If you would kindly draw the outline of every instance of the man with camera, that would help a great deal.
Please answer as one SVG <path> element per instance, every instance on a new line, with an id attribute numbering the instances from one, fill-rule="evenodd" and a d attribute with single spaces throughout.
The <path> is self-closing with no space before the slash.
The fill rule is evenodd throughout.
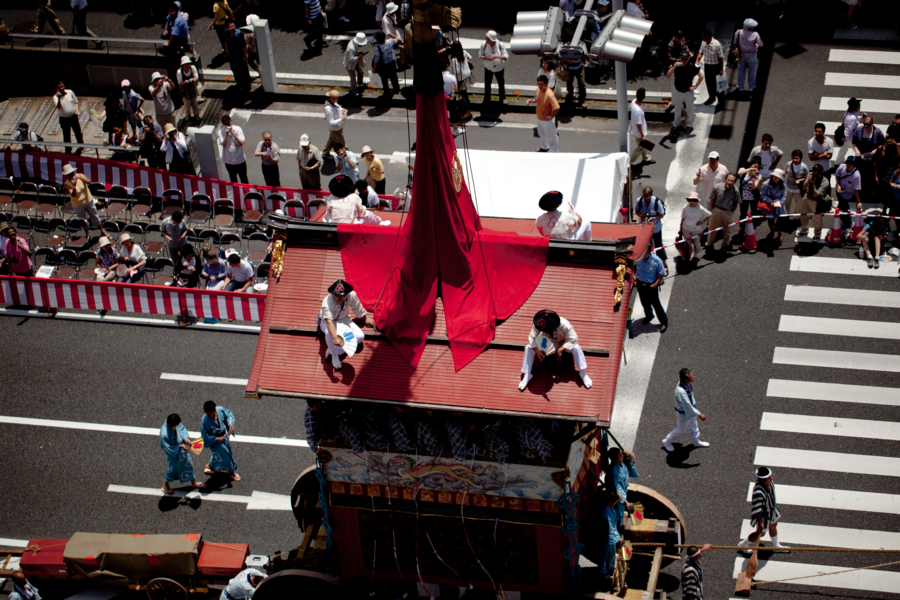
<path id="1" fill-rule="evenodd" d="M 682 51 L 679 61 L 675 62 L 667 72 L 667 76 L 674 78 L 674 90 L 672 94 L 675 120 L 669 135 L 676 135 L 684 124 L 683 132 L 687 135 L 692 134 L 695 114 L 694 101 L 695 97 L 694 92 L 697 86 L 703 81 L 704 77 L 698 66 L 691 62 L 691 51 Z M 694 84 L 694 77 L 698 77 L 696 84 Z M 683 109 L 686 116 L 682 116 Z"/>
<path id="2" fill-rule="evenodd" d="M 233 125 L 230 116 L 226 114 L 221 117 L 222 126 L 218 133 L 218 142 L 221 147 L 221 155 L 231 182 L 237 182 L 239 178 L 241 183 L 249 183 L 247 174 L 246 161 L 243 149 L 245 138 L 243 131 L 239 126 Z"/>
<path id="3" fill-rule="evenodd" d="M 57 87 L 57 91 L 53 98 L 53 102 L 58 112 L 59 123 L 63 134 L 63 139 L 65 143 L 71 143 L 71 134 L 73 130 L 78 144 L 83 144 L 84 141 L 79 120 L 79 113 L 78 100 L 73 91 L 66 89 L 63 82 L 59 81 Z M 67 146 L 64 152 L 68 154 L 72 152 L 71 148 Z M 82 148 L 76 149 L 76 154 L 81 154 Z"/>
<path id="4" fill-rule="evenodd" d="M 149 167 L 165 170 L 166 166 L 165 155 L 161 150 L 164 135 L 162 127 L 154 123 L 153 116 L 147 115 L 143 117 L 143 125 L 139 132 L 138 139 L 140 148 L 139 155 L 146 160 Z"/>
<path id="5" fill-rule="evenodd" d="M 340 174 L 349 177 L 354 185 L 359 178 L 358 164 L 356 155 L 344 147 L 343 143 L 335 143 L 334 148 L 337 158 L 337 163 L 340 170 Z"/>

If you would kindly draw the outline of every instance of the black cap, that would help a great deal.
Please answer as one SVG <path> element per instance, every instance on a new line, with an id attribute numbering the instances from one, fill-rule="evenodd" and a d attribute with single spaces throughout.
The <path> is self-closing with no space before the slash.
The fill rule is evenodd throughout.
<path id="1" fill-rule="evenodd" d="M 353 290 L 353 286 L 347 282 L 341 279 L 340 279 L 335 282 L 328 288 L 328 292 L 332 294 L 343 295 L 350 294 Z"/>
<path id="2" fill-rule="evenodd" d="M 546 211 L 556 210 L 563 202 L 563 194 L 558 191 L 551 191 L 544 194 L 539 201 L 540 208 Z"/>
<path id="3" fill-rule="evenodd" d="M 541 310 L 534 316 L 533 321 L 534 327 L 540 331 L 549 334 L 554 332 L 560 325 L 560 317 L 554 311 L 548 310 Z"/>
<path id="4" fill-rule="evenodd" d="M 355 187 L 350 177 L 343 175 L 338 175 L 329 181 L 329 191 L 335 196 L 339 198 L 343 198 L 355 192 Z"/>

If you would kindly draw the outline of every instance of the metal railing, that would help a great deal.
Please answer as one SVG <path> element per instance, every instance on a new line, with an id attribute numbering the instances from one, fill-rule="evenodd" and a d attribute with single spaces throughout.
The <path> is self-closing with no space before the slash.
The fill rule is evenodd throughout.
<path id="1" fill-rule="evenodd" d="M 43 147 L 62 147 L 86 149 L 93 149 L 99 159 L 99 150 L 109 150 L 115 152 L 140 152 L 140 146 L 132 146 L 128 147 L 118 146 L 112 146 L 104 144 L 89 144 L 65 142 L 43 141 L 36 142 L 30 141 L 20 141 L 12 139 L 0 139 L 0 148 L 5 147 L 8 143 L 13 151 L 21 151 L 21 147 L 17 150 L 14 146 L 19 146 L 28 145 L 36 148 Z M 41 152 L 41 150 L 33 150 L 36 152 Z"/>
<path id="2" fill-rule="evenodd" d="M 19 33 L 11 33 L 5 38 L 9 40 L 10 48 L 23 47 L 29 46 L 25 41 L 17 45 L 15 40 L 41 40 L 55 41 L 58 51 L 74 49 L 79 50 L 83 48 L 70 48 L 68 42 L 87 43 L 103 43 L 103 48 L 87 48 L 94 52 L 104 51 L 109 54 L 111 44 L 132 44 L 146 46 L 152 46 L 154 55 L 163 56 L 158 49 L 164 40 L 156 39 L 121 38 L 47 34 Z M 196 45 L 196 41 L 190 41 L 186 44 L 191 47 Z M 0 38 L 0 47 L 6 45 Z M 65 46 L 63 46 L 63 42 L 67 42 Z M 47 46 L 38 46 L 42 48 Z"/>

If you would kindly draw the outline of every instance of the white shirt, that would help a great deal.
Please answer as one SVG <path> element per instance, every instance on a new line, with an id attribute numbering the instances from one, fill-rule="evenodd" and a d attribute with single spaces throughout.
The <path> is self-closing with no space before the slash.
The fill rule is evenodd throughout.
<path id="1" fill-rule="evenodd" d="M 627 2 L 626 11 L 626 15 L 639 19 L 644 19 L 644 10 L 634 2 Z"/>
<path id="2" fill-rule="evenodd" d="M 340 118 L 343 116 L 343 109 L 337 102 L 332 103 L 328 100 L 326 100 L 324 107 L 325 120 L 330 131 L 340 131 L 343 129 L 345 121 Z"/>
<path id="3" fill-rule="evenodd" d="M 121 248 L 120 256 L 130 260 L 134 265 L 138 263 L 145 259 L 146 254 L 139 244 L 133 243 L 130 254 L 123 245 Z M 143 270 L 143 266 L 142 268 L 139 270 Z"/>
<path id="4" fill-rule="evenodd" d="M 683 223 L 683 228 L 691 232 L 697 232 L 703 228 L 699 223 L 711 215 L 710 211 L 705 208 L 698 203 L 694 208 L 687 204 L 683 210 L 681 216 Z"/>
<path id="5" fill-rule="evenodd" d="M 67 89 L 61 99 L 56 93 L 53 97 L 54 107 L 61 106 L 61 107 L 58 111 L 58 115 L 64 118 L 74 116 L 76 108 L 75 105 L 78 101 L 76 96 L 73 91 Z"/>
<path id="6" fill-rule="evenodd" d="M 348 44 L 343 59 L 344 68 L 351 71 L 356 69 L 359 61 L 358 53 L 360 50 L 355 41 L 356 40 L 351 40 Z"/>
<path id="7" fill-rule="evenodd" d="M 710 167 L 708 162 L 700 168 L 702 186 L 703 190 L 700 198 L 704 201 L 708 200 L 713 191 L 714 186 L 719 183 L 724 183 L 729 171 L 728 168 L 719 161 L 717 169 L 715 173 L 711 173 Z"/>
<path id="8" fill-rule="evenodd" d="M 455 97 L 455 93 L 452 87 L 457 84 L 456 77 L 452 74 L 446 71 L 442 72 L 443 85 L 443 89 L 445 96 L 447 96 L 448 100 L 453 100 Z"/>
<path id="9" fill-rule="evenodd" d="M 382 19 L 382 30 L 385 34 L 385 36 L 389 37 L 393 35 L 400 37 L 395 23 L 393 18 L 393 14 L 385 14 Z"/>
<path id="10" fill-rule="evenodd" d="M 149 87 L 150 93 L 153 98 L 155 107 L 155 111 L 157 115 L 167 115 L 173 113 L 175 109 L 173 100 L 172 100 L 170 92 L 173 86 L 167 82 L 165 82 L 160 85 L 156 94 L 153 93 L 154 87 L 151 83 Z"/>
<path id="11" fill-rule="evenodd" d="M 551 335 L 543 334 L 548 336 L 555 344 L 561 345 L 562 349 L 570 351 L 578 342 L 577 334 L 569 321 L 564 318 L 560 317 L 560 325 Z M 527 346 L 533 348 L 538 349 L 538 338 L 543 333 L 532 326 Z"/>
<path id="12" fill-rule="evenodd" d="M 832 139 L 826 136 L 823 143 L 819 144 L 814 136 L 808 143 L 808 151 L 818 154 L 830 152 L 833 155 L 835 147 Z M 814 165 L 819 164 L 825 172 L 831 168 L 831 159 L 820 159 L 818 160 L 812 160 L 811 163 L 810 168 Z"/>
<path id="13" fill-rule="evenodd" d="M 376 191 L 369 185 L 367 188 L 367 199 L 366 204 L 368 208 L 380 208 L 380 199 Z"/>
<path id="14" fill-rule="evenodd" d="M 326 201 L 327 205 L 325 215 L 330 223 L 355 223 L 356 219 L 363 219 L 367 214 L 367 210 L 362 204 L 362 199 L 355 193 L 343 198 L 338 198 L 333 195 L 329 195 Z"/>
<path id="15" fill-rule="evenodd" d="M 769 177 L 776 166 L 772 164 L 773 160 L 771 149 L 760 151 L 760 167 L 759 176 L 764 179 Z"/>
<path id="16" fill-rule="evenodd" d="M 265 578 L 265 574 L 256 569 L 249 568 L 242 571 L 231 580 L 223 591 L 220 596 L 220 600 L 227 600 L 229 596 L 236 600 L 243 600 L 251 598 L 253 596 L 255 589 L 249 582 L 249 576 L 255 576 Z"/>
<path id="17" fill-rule="evenodd" d="M 321 320 L 330 319 L 335 322 L 344 322 L 349 325 L 349 314 L 351 309 L 355 318 L 361 318 L 367 316 L 367 311 L 359 299 L 357 293 L 354 291 L 349 293 L 347 298 L 342 307 L 339 306 L 333 295 L 329 293 L 323 300 L 320 312 Z"/>
<path id="18" fill-rule="evenodd" d="M 643 131 L 645 137 L 647 133 L 647 123 L 645 118 L 645 114 L 641 106 L 637 102 L 637 100 L 633 100 L 630 107 L 631 113 L 631 130 L 634 137 L 639 138 L 642 136 L 637 126 L 640 125 Z"/>
<path id="19" fill-rule="evenodd" d="M 488 71 L 497 72 L 504 70 L 505 62 L 502 58 L 489 59 L 488 56 L 498 54 L 504 57 L 508 58 L 508 52 L 499 39 L 493 43 L 485 41 L 481 46 L 479 56 L 483 61 L 485 67 Z"/>
<path id="20" fill-rule="evenodd" d="M 181 85 L 185 80 L 196 79 L 199 81 L 199 77 L 198 72 L 195 66 L 190 65 L 190 75 L 185 75 L 183 67 L 179 68 L 176 75 L 177 81 Z"/>
<path id="21" fill-rule="evenodd" d="M 859 123 L 859 113 L 855 111 L 848 111 L 845 115 L 843 121 L 845 140 L 851 141 L 853 134 L 857 128 Z"/>
<path id="22" fill-rule="evenodd" d="M 471 74 L 471 70 L 468 65 L 468 61 L 471 60 L 471 56 L 467 51 L 463 50 L 464 60 L 460 61 L 455 58 L 451 58 L 450 65 L 450 72 L 454 74 L 457 82 L 462 82 L 469 78 Z"/>
<path id="23" fill-rule="evenodd" d="M 227 264 L 225 273 L 228 278 L 237 283 L 245 283 L 253 278 L 254 272 L 253 268 L 248 261 L 241 259 L 240 263 L 236 266 L 233 266 L 229 261 Z"/>
<path id="24" fill-rule="evenodd" d="M 226 164 L 235 165 L 241 164 L 245 162 L 245 158 L 243 150 L 243 146 L 239 145 L 236 140 L 238 140 L 242 143 L 246 140 L 241 128 L 235 125 L 231 125 L 232 131 L 228 138 L 227 143 L 225 143 L 225 136 L 226 128 L 223 126 L 218 133 L 218 142 L 221 148 L 222 161 Z"/>
<path id="25" fill-rule="evenodd" d="M 550 237 L 554 239 L 574 239 L 574 232 L 572 228 L 577 226 L 577 216 L 571 204 L 565 201 L 557 210 L 547 212 L 536 219 L 536 226 L 541 235 Z"/>
<path id="26" fill-rule="evenodd" d="M 83 9 L 87 8 L 87 4 L 86 0 L 70 0 L 70 4 L 71 8 L 75 9 L 79 9 L 83 10 Z"/>
<path id="27" fill-rule="evenodd" d="M 164 135 L 160 149 L 166 152 L 166 162 L 171 163 L 174 157 L 174 152 L 177 148 L 178 156 L 185 157 L 189 155 L 188 149 L 185 136 L 180 132 L 176 132 L 174 143 L 170 143 L 169 137 Z M 154 125 L 158 130 L 159 126 Z"/>

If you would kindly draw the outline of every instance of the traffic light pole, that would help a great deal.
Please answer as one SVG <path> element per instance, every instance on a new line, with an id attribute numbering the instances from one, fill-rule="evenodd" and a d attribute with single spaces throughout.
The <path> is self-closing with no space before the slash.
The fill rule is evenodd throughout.
<path id="1" fill-rule="evenodd" d="M 628 129 L 629 125 L 628 121 L 627 86 L 627 79 L 626 64 L 617 60 L 615 63 L 615 75 L 617 94 L 617 111 L 619 146 L 620 151 L 628 154 Z M 624 0 L 612 0 L 612 11 L 624 10 Z"/>

